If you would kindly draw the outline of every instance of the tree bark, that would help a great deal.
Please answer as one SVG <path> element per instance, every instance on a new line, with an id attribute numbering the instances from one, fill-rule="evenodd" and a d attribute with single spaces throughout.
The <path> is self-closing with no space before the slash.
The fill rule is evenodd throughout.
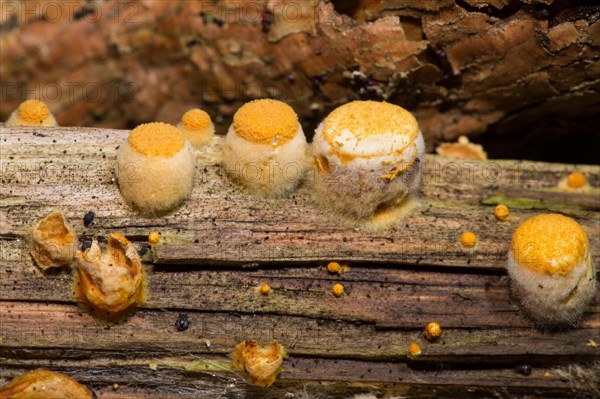
<path id="1" fill-rule="evenodd" d="M 309 136 L 324 116 L 336 106 L 355 99 L 387 100 L 401 105 L 416 113 L 430 150 L 441 142 L 463 135 L 480 136 L 491 157 L 554 160 L 576 163 L 596 163 L 593 148 L 600 146 L 600 139 L 596 129 L 600 121 L 600 6 L 583 1 L 547 0 L 451 0 L 434 1 L 404 0 L 300 1 L 292 0 L 244 2 L 236 1 L 141 1 L 69 2 L 57 10 L 57 1 L 5 2 L 1 32 L 3 89 L 0 117 L 5 118 L 25 97 L 37 97 L 47 101 L 63 125 L 123 128 L 154 120 L 176 123 L 187 109 L 198 106 L 208 110 L 217 123 L 218 132 L 225 132 L 237 107 L 253 98 L 274 97 L 289 102 L 299 114 Z"/>

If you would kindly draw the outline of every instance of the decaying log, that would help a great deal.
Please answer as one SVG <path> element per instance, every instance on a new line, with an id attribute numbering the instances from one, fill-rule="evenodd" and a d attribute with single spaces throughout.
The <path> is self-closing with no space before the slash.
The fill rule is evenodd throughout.
<path id="1" fill-rule="evenodd" d="M 114 174 L 116 150 L 127 135 L 127 131 L 89 128 L 0 128 L 0 383 L 26 370 L 39 366 L 66 373 L 93 387 L 102 398 L 111 398 L 270 397 L 351 398 L 358 393 L 418 397 L 459 395 L 465 398 L 495 397 L 502 394 L 549 398 L 576 395 L 583 398 L 597 396 L 600 353 L 589 341 L 600 342 L 600 293 L 577 329 L 544 333 L 531 327 L 510 298 L 504 264 L 509 239 L 519 222 L 539 212 L 560 212 L 579 220 L 588 234 L 594 262 L 600 262 L 599 167 L 512 161 L 460 161 L 427 155 L 421 207 L 391 231 L 374 233 L 343 227 L 313 204 L 308 182 L 287 199 L 267 200 L 248 195 L 228 181 L 219 164 L 220 136 L 197 154 L 197 174 L 192 197 L 182 208 L 161 219 L 143 219 L 131 211 L 120 197 Z M 32 262 L 26 237 L 27 228 L 54 208 L 62 210 L 82 241 L 121 231 L 141 249 L 146 245 L 148 231 L 161 231 L 161 244 L 144 255 L 149 290 L 147 304 L 127 321 L 107 329 L 77 307 L 72 296 L 73 277 L 67 272 L 41 273 Z M 290 353 L 279 380 L 268 391 L 252 388 L 230 369 L 228 354 L 240 339 L 280 340 Z M 593 189 L 587 193 L 568 193 L 558 190 L 557 183 L 575 168 L 585 174 Z M 476 232 L 481 248 L 471 257 L 459 250 L 456 242 L 464 229 Z M 421 334 L 425 324 L 438 320 L 444 331 L 440 342 L 428 343 Z M 331 259 L 350 264 L 350 270 L 339 277 L 328 274 L 323 266 Z M 493 218 L 494 204 L 504 202 L 511 208 L 510 220 L 500 223 Z M 174 325 L 180 311 L 189 315 L 190 329 L 179 333 Z M 336 281 L 345 284 L 345 297 L 335 299 L 329 292 Z M 412 341 L 420 343 L 424 353 L 415 359 L 408 356 L 408 346 Z M 269 296 L 259 296 L 255 288 L 266 282 L 273 288 Z M 93 226 L 83 227 L 83 215 L 90 210 L 96 214 Z M 531 376 L 520 374 L 515 367 L 525 364 L 534 366 Z"/>
<path id="2" fill-rule="evenodd" d="M 201 105 L 216 119 L 218 132 L 224 132 L 239 105 L 257 97 L 274 97 L 289 102 L 299 114 L 309 135 L 332 108 L 353 99 L 375 99 L 396 102 L 417 114 L 430 150 L 442 141 L 453 141 L 459 136 L 489 133 L 480 138 L 494 157 L 594 162 L 596 154 L 591 149 L 600 146 L 596 129 L 600 121 L 600 7 L 592 2 L 556 0 L 454 0 L 432 1 L 410 0 L 348 0 L 328 2 L 324 0 L 190 1 L 107 1 L 101 2 L 3 1 L 0 44 L 2 49 L 2 100 L 0 104 L 1 121 L 27 96 L 47 100 L 62 126 L 130 127 L 143 122 L 158 120 L 175 123 L 188 108 Z M 538 141 L 538 152 L 532 153 L 531 141 Z"/>

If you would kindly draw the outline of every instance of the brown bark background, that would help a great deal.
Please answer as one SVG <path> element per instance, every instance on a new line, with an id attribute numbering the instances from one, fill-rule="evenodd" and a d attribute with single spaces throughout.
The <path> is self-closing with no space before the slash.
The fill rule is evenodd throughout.
<path id="1" fill-rule="evenodd" d="M 0 26 L 1 73 L 2 77 L 0 119 L 5 120 L 22 99 L 34 97 L 48 102 L 61 125 L 128 128 L 147 121 L 159 120 L 175 123 L 188 108 L 200 106 L 211 114 L 220 133 L 225 132 L 234 112 L 243 103 L 257 97 L 274 97 L 289 102 L 300 116 L 308 137 L 323 117 L 336 106 L 356 98 L 394 101 L 416 113 L 430 150 L 440 142 L 465 134 L 484 144 L 491 157 L 523 158 L 596 164 L 593 148 L 600 145 L 597 129 L 600 119 L 600 6 L 590 1 L 542 0 L 352 0 L 330 2 L 321 0 L 193 1 L 64 1 L 33 0 L 2 2 Z"/>

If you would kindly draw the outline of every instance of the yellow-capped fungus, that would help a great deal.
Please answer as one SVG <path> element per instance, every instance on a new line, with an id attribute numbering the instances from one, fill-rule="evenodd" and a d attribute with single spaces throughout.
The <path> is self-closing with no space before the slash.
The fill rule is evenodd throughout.
<path id="1" fill-rule="evenodd" d="M 572 219 L 558 214 L 541 214 L 525 220 L 515 231 L 512 239 L 508 256 L 507 268 L 511 281 L 511 291 L 525 312 L 534 322 L 544 326 L 567 324 L 574 325 L 579 321 L 588 304 L 592 301 L 596 287 L 596 272 L 590 255 L 588 238 L 581 225 Z"/>
<path id="2" fill-rule="evenodd" d="M 30 231 L 29 237 L 32 245 L 31 254 L 35 262 L 41 269 L 46 270 L 52 267 L 60 267 L 67 266 L 73 261 L 77 248 L 77 237 L 72 227 L 68 225 L 64 216 L 60 211 L 54 211 L 36 224 Z"/>
<path id="3" fill-rule="evenodd" d="M 435 322 L 429 322 L 424 330 L 424 334 L 428 341 L 434 341 L 438 339 L 441 335 L 442 331 L 439 323 Z"/>
<path id="4" fill-rule="evenodd" d="M 65 399 L 92 399 L 96 397 L 89 389 L 72 378 L 66 375 L 43 369 L 36 369 L 25 373 L 16 377 L 10 382 L 0 388 L 0 399 L 52 399 L 56 398 Z"/>
<path id="5" fill-rule="evenodd" d="M 339 263 L 337 262 L 329 262 L 327 266 L 327 271 L 332 274 L 338 274 L 340 273 L 342 269 Z"/>
<path id="6" fill-rule="evenodd" d="M 190 143 L 196 148 L 202 147 L 209 143 L 214 135 L 215 129 L 214 125 L 208 113 L 200 109 L 195 108 L 188 111 L 182 116 L 181 120 L 177 126 L 182 132 Z"/>
<path id="7" fill-rule="evenodd" d="M 336 297 L 341 297 L 344 293 L 345 289 L 343 285 L 339 283 L 337 283 L 332 286 L 332 294 Z"/>
<path id="8" fill-rule="evenodd" d="M 227 134 L 223 149 L 223 161 L 227 174 L 235 181 L 249 191 L 258 194 L 271 197 L 277 197 L 285 195 L 294 190 L 304 176 L 306 168 L 308 147 L 305 136 L 296 114 L 290 106 L 280 101 L 269 99 L 259 99 L 245 104 L 235 113 L 232 124 Z"/>
<path id="9" fill-rule="evenodd" d="M 416 357 L 420 355 L 421 355 L 422 351 L 420 345 L 419 345 L 415 342 L 411 342 L 409 346 L 409 353 L 411 357 Z"/>
<path id="10" fill-rule="evenodd" d="M 474 250 L 477 245 L 477 236 L 473 233 L 469 231 L 468 231 L 461 233 L 460 239 L 460 243 L 462 248 L 466 250 Z"/>
<path id="11" fill-rule="evenodd" d="M 313 143 L 313 155 L 317 171 L 314 175 L 314 193 L 316 201 L 325 208 L 341 215 L 352 222 L 362 222 L 371 229 L 375 230 L 388 227 L 404 214 L 401 205 L 408 204 L 405 200 L 418 191 L 420 185 L 425 144 L 416 119 L 406 110 L 398 106 L 384 102 L 366 101 L 353 101 L 332 111 L 317 128 Z"/>
<path id="12" fill-rule="evenodd" d="M 262 295 L 266 295 L 270 293 L 271 289 L 271 287 L 267 284 L 263 284 L 259 287 L 259 291 Z"/>
<path id="13" fill-rule="evenodd" d="M 499 221 L 504 221 L 508 219 L 509 215 L 509 210 L 507 206 L 503 204 L 498 204 L 495 208 L 494 210 L 494 214 L 495 218 Z"/>
<path id="14" fill-rule="evenodd" d="M 190 144 L 176 127 L 165 123 L 155 122 L 140 125 L 131 131 L 127 140 L 121 144 L 117 157 L 117 174 L 120 191 L 125 199 L 136 209 L 144 215 L 153 216 L 165 213 L 179 206 L 191 195 L 195 165 L 195 154 Z"/>
<path id="15" fill-rule="evenodd" d="M 575 188 L 573 189 L 581 188 L 587 185 L 587 180 L 583 174 L 584 173 L 578 172 L 572 172 L 567 178 L 567 183 L 570 188 Z"/>
<path id="16" fill-rule="evenodd" d="M 272 340 L 267 346 L 261 346 L 257 341 L 251 340 L 247 340 L 238 344 L 232 353 L 233 367 L 241 371 L 250 383 L 257 386 L 267 387 L 273 384 L 281 371 L 283 366 L 283 360 L 287 355 L 284 347 L 278 341 Z"/>
<path id="17" fill-rule="evenodd" d="M 470 142 L 467 136 L 459 136 L 457 143 L 443 143 L 435 149 L 438 155 L 450 158 L 459 159 L 464 159 L 487 160 L 487 153 L 484 151 L 483 146 L 476 144 Z"/>
<path id="18" fill-rule="evenodd" d="M 75 292 L 76 300 L 91 310 L 94 315 L 101 319 L 112 321 L 133 310 L 145 302 L 145 276 L 137 250 L 121 233 L 111 233 L 108 239 L 108 246 L 106 252 L 102 254 L 99 244 L 95 239 L 89 248 L 82 252 L 77 253 L 76 260 L 78 265 Z"/>
<path id="19" fill-rule="evenodd" d="M 160 240 L 160 234 L 157 232 L 150 232 L 148 236 L 148 242 L 152 245 L 156 245 Z"/>
<path id="20" fill-rule="evenodd" d="M 12 113 L 6 123 L 6 127 L 21 126 L 32 126 L 53 127 L 57 126 L 57 122 L 45 103 L 38 100 L 30 99 L 21 103 L 17 109 Z"/>

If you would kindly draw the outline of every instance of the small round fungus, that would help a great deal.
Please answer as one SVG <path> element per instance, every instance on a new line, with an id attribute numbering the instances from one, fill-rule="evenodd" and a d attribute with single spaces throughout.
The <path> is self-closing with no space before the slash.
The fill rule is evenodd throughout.
<path id="1" fill-rule="evenodd" d="M 123 196 L 133 207 L 146 216 L 154 216 L 163 214 L 174 209 L 180 205 L 191 195 L 195 165 L 195 155 L 190 144 L 179 130 L 173 126 L 168 124 L 158 122 L 143 124 L 132 130 L 128 138 L 120 147 L 117 157 L 117 175 L 120 190 Z"/>
<path id="2" fill-rule="evenodd" d="M 57 122 L 45 103 L 34 99 L 30 99 L 21 103 L 17 109 L 10 116 L 6 123 L 6 127 L 19 126 L 40 126 L 53 127 L 57 126 Z"/>
<path id="3" fill-rule="evenodd" d="M 338 262 L 329 262 L 327 266 L 327 271 L 332 274 L 337 274 L 341 273 L 342 268 Z"/>
<path id="4" fill-rule="evenodd" d="M 157 232 L 150 232 L 148 236 L 148 241 L 151 245 L 155 245 L 156 244 L 160 241 L 160 234 Z"/>
<path id="5" fill-rule="evenodd" d="M 199 148 L 209 143 L 214 135 L 215 129 L 214 125 L 208 113 L 200 109 L 191 109 L 184 114 L 180 122 L 177 126 L 183 133 L 185 136 L 195 148 Z"/>
<path id="6" fill-rule="evenodd" d="M 576 188 L 581 188 L 587 185 L 587 181 L 584 175 L 580 172 L 573 172 L 568 176 L 567 181 L 567 185 L 571 188 L 578 189 Z"/>
<path id="7" fill-rule="evenodd" d="M 463 248 L 471 249 L 475 247 L 477 244 L 477 236 L 473 233 L 469 231 L 468 231 L 461 233 L 460 241 Z"/>
<path id="8" fill-rule="evenodd" d="M 281 197 L 293 191 L 304 177 L 307 166 L 307 157 L 308 147 L 305 136 L 296 114 L 290 106 L 280 101 L 269 99 L 262 99 L 247 103 L 238 110 L 234 116 L 233 122 L 227 134 L 223 149 L 223 162 L 227 174 L 235 181 L 249 191 L 258 194 L 271 197 Z"/>
<path id="9" fill-rule="evenodd" d="M 42 369 L 36 369 L 25 373 L 16 377 L 9 383 L 0 387 L 0 398 L 5 399 L 47 399 L 51 398 L 72 399 L 94 399 L 95 395 L 89 389 L 72 378 L 66 375 Z"/>
<path id="10" fill-rule="evenodd" d="M 332 292 L 335 297 L 341 297 L 344 293 L 344 286 L 341 284 L 337 283 L 335 284 L 334 284 L 332 288 Z"/>
<path id="11" fill-rule="evenodd" d="M 121 233 L 113 233 L 109 236 L 107 250 L 103 255 L 97 240 L 93 240 L 91 247 L 82 252 L 77 252 L 76 259 L 78 267 L 75 289 L 75 298 L 78 302 L 87 307 L 99 318 L 110 321 L 115 320 L 144 303 L 145 299 L 145 277 L 139 256 L 135 247 Z"/>
<path id="12" fill-rule="evenodd" d="M 271 289 L 269 285 L 267 284 L 262 284 L 259 289 L 259 290 L 262 295 L 266 295 L 270 293 Z"/>
<path id="13" fill-rule="evenodd" d="M 32 246 L 31 250 L 31 254 L 35 262 L 41 269 L 46 270 L 52 267 L 59 267 L 68 266 L 74 258 L 77 250 L 77 238 L 72 227 L 68 225 L 64 216 L 60 211 L 54 211 L 36 224 L 30 232 L 30 238 Z"/>
<path id="14" fill-rule="evenodd" d="M 410 356 L 415 357 L 421 355 L 422 351 L 420 346 L 416 343 L 415 342 L 411 342 L 409 346 L 409 350 Z"/>
<path id="15" fill-rule="evenodd" d="M 581 225 L 572 219 L 558 214 L 541 214 L 525 220 L 515 231 L 510 245 L 507 267 L 511 282 L 511 291 L 527 315 L 535 322 L 542 325 L 576 324 L 593 298 L 595 291 L 595 269 L 591 259 L 587 236 Z"/>
<path id="16" fill-rule="evenodd" d="M 313 157 L 317 170 L 314 174 L 314 190 L 315 200 L 326 209 L 341 216 L 341 221 L 353 225 L 359 225 L 371 230 L 379 230 L 392 225 L 414 207 L 414 197 L 420 186 L 425 145 L 417 122 L 410 112 L 398 106 L 386 102 L 364 101 L 354 101 L 339 107 L 330 113 L 317 128 L 313 143 Z"/>
<path id="17" fill-rule="evenodd" d="M 426 327 L 424 331 L 424 334 L 426 338 L 430 341 L 434 341 L 438 339 L 441 335 L 442 331 L 440 326 L 439 323 L 435 322 L 430 322 Z"/>
<path id="18" fill-rule="evenodd" d="M 500 221 L 504 221 L 508 219 L 509 214 L 509 210 L 507 206 L 503 204 L 499 204 L 495 207 L 494 212 L 495 218 Z"/>
<path id="19" fill-rule="evenodd" d="M 266 346 L 262 346 L 256 341 L 247 340 L 240 343 L 236 346 L 232 355 L 233 363 L 233 367 L 241 371 L 250 383 L 257 386 L 268 387 L 274 383 L 283 366 L 283 360 L 286 356 L 285 348 L 277 341 L 273 340 Z"/>

